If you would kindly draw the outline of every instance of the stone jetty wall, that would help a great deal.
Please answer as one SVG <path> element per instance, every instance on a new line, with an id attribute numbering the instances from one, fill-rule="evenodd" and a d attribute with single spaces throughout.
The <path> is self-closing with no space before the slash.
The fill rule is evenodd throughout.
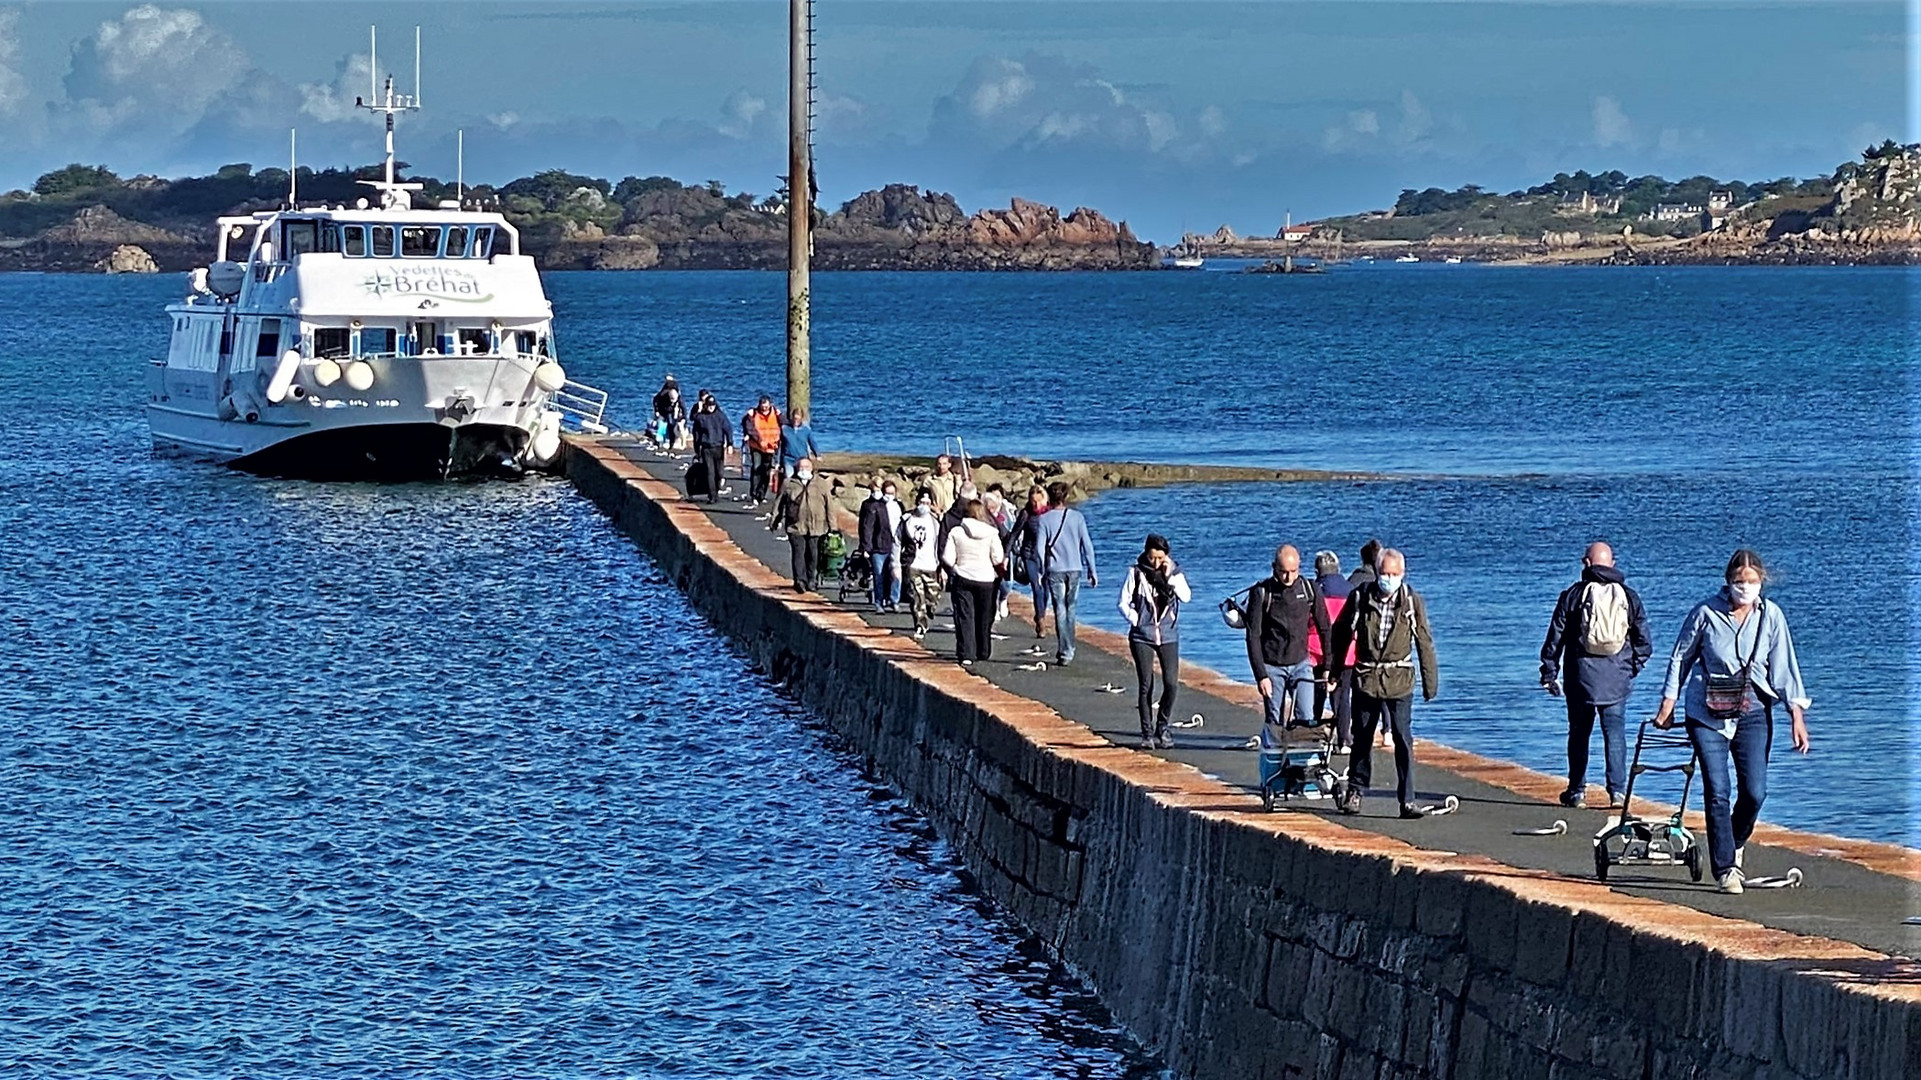
<path id="1" fill-rule="evenodd" d="M 1052 946 L 1138 1038 L 1181 1076 L 1334 1080 L 1874 1080 L 1921 1076 L 1921 977 L 1914 965 L 1842 943 L 1803 937 L 1475 858 L 1420 849 L 1313 815 L 1259 813 L 1257 800 L 1188 767 L 1114 745 L 1042 705 L 996 688 L 913 644 L 815 598 L 797 598 L 780 576 L 742 552 L 704 514 L 611 449 L 587 441 L 568 447 L 567 475 L 648 553 L 709 619 L 850 740 L 937 825 L 994 900 Z"/>

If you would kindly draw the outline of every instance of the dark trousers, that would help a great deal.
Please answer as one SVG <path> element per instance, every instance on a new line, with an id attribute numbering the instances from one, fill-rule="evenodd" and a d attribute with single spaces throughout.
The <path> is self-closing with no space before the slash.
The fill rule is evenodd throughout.
<path id="1" fill-rule="evenodd" d="M 1337 746 L 1347 746 L 1352 744 L 1352 714 L 1351 669 L 1343 669 L 1337 680 L 1329 681 L 1325 667 L 1317 670 L 1318 677 L 1315 684 L 1313 710 L 1317 720 L 1322 716 L 1331 699 L 1334 712 L 1334 723 Z"/>
<path id="2" fill-rule="evenodd" d="M 955 575 L 950 582 L 955 629 L 957 658 L 961 660 L 985 660 L 991 658 L 992 634 L 996 610 L 997 581 L 979 582 Z"/>
<path id="3" fill-rule="evenodd" d="M 1179 684 L 1178 642 L 1166 642 L 1158 645 L 1130 637 L 1129 647 L 1137 676 L 1138 693 L 1137 702 L 1142 738 L 1149 739 L 1165 736 L 1168 732 Z M 1157 709 L 1153 693 L 1155 660 L 1159 661 L 1161 692 Z"/>
<path id="4" fill-rule="evenodd" d="M 1398 779 L 1397 796 L 1404 806 L 1414 801 L 1412 740 L 1410 731 L 1412 696 L 1389 699 L 1377 699 L 1357 689 L 1353 693 L 1354 728 L 1349 771 L 1350 782 L 1357 789 L 1368 789 L 1372 778 L 1372 754 L 1378 727 L 1385 721 L 1392 734 Z"/>
<path id="5" fill-rule="evenodd" d="M 776 466 L 777 453 L 749 450 L 749 457 L 751 476 L 750 499 L 757 502 L 765 500 L 769 493 L 771 476 Z"/>
<path id="6" fill-rule="evenodd" d="M 1734 865 L 1734 852 L 1750 838 L 1767 793 L 1767 775 L 1772 736 L 1772 712 L 1766 708 L 1740 715 L 1731 741 L 1715 727 L 1690 719 L 1686 728 L 1700 762 L 1709 856 L 1713 874 L 1717 879 Z M 1729 782 L 1730 751 L 1735 772 L 1734 783 Z M 1730 811 L 1730 788 L 1738 786 Z"/>
<path id="7" fill-rule="evenodd" d="M 708 490 L 708 502 L 713 503 L 718 501 L 722 480 L 722 471 L 725 451 L 724 447 L 701 446 L 697 451 L 698 463 L 706 479 Z"/>
<path id="8" fill-rule="evenodd" d="M 1625 726 L 1625 703 L 1599 705 L 1578 704 L 1571 699 L 1567 703 L 1569 722 L 1568 752 L 1569 764 L 1569 792 L 1585 792 L 1592 732 L 1597 719 L 1602 729 L 1605 760 L 1605 786 L 1610 797 L 1621 796 L 1625 790 L 1627 772 Z"/>
<path id="9" fill-rule="evenodd" d="M 821 544 L 823 537 L 819 535 L 806 535 L 790 532 L 788 536 L 791 555 L 791 569 L 794 583 L 797 588 L 806 591 L 816 591 L 819 583 Z"/>

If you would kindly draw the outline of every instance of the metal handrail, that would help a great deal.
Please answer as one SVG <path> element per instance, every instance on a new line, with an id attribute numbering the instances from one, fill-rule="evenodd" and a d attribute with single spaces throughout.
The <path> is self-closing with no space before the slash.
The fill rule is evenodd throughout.
<path id="1" fill-rule="evenodd" d="M 608 430 L 604 422 L 604 414 L 609 398 L 608 392 L 569 379 L 552 397 L 553 407 L 561 414 L 564 423 L 571 421 L 578 430 L 591 434 L 606 434 Z"/>

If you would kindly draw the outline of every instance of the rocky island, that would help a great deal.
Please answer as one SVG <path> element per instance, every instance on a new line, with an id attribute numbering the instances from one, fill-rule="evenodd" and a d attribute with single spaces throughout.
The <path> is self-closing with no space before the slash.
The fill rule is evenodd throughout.
<path id="1" fill-rule="evenodd" d="M 522 244 L 544 269 L 778 269 L 785 266 L 787 202 L 783 192 L 765 197 L 727 191 L 717 182 L 690 186 L 665 177 L 627 178 L 618 183 L 554 170 L 501 185 L 466 188 L 466 201 L 502 211 L 522 232 Z M 289 181 L 286 170 L 227 165 L 211 176 L 168 180 L 147 176 L 123 180 L 104 167 L 75 165 L 42 176 L 31 189 L 0 194 L 0 270 L 135 272 L 188 269 L 210 258 L 216 216 L 282 206 Z M 1154 246 L 1135 237 L 1127 225 L 1084 207 L 1068 212 L 1017 197 L 1007 208 L 965 212 L 952 196 L 899 184 L 863 193 L 828 214 L 816 208 L 815 268 L 829 270 L 996 270 L 1147 269 L 1159 265 Z M 300 170 L 298 189 L 303 203 L 350 204 L 367 190 L 355 183 L 378 170 Z M 452 184 L 416 176 L 427 204 L 456 196 Z"/>
<path id="2" fill-rule="evenodd" d="M 1559 174 L 1548 183 L 1503 195 L 1470 184 L 1455 190 L 1404 190 L 1393 208 L 1295 225 L 1272 237 L 1239 237 L 1229 229 L 1184 238 L 1185 248 L 1207 256 L 1273 259 L 1286 255 L 1324 260 L 1413 258 L 1541 265 L 1718 264 L 1921 264 L 1921 144 L 1902 146 L 1887 141 L 1842 164 L 1828 177 L 1747 183 L 1700 176 L 1673 183 L 1657 176 L 1630 178 L 1620 172 Z"/>

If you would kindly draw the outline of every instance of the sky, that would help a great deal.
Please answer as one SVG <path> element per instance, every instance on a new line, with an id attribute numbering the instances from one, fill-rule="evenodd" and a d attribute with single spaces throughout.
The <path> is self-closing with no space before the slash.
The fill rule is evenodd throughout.
<path id="1" fill-rule="evenodd" d="M 1872 142 L 1920 141 L 1921 79 L 1915 76 L 1921 7 L 1904 3 L 1786 2 L 1219 2 L 1208 0 L 817 0 L 817 177 L 826 207 L 892 181 L 950 193 L 970 210 L 1019 198 L 1098 209 L 1158 241 L 1227 224 L 1243 234 L 1271 234 L 1284 222 L 1389 206 L 1404 187 L 1478 185 L 1510 191 L 1577 168 L 1753 180 L 1825 174 Z M 380 121 L 352 107 L 368 85 L 368 26 L 381 27 L 380 69 L 413 83 L 412 26 L 423 27 L 422 112 L 400 118 L 400 157 L 433 176 L 454 175 L 456 130 L 464 132 L 466 177 L 494 183 L 550 167 L 611 178 L 661 174 L 766 194 L 785 171 L 787 4 L 778 0 L 369 4 L 304 2 L 104 4 L 74 0 L 0 6 L 0 188 L 30 185 L 38 174 L 76 160 L 128 174 L 200 174 L 226 163 L 284 164 L 296 128 L 302 165 L 366 164 L 380 157 Z"/>

